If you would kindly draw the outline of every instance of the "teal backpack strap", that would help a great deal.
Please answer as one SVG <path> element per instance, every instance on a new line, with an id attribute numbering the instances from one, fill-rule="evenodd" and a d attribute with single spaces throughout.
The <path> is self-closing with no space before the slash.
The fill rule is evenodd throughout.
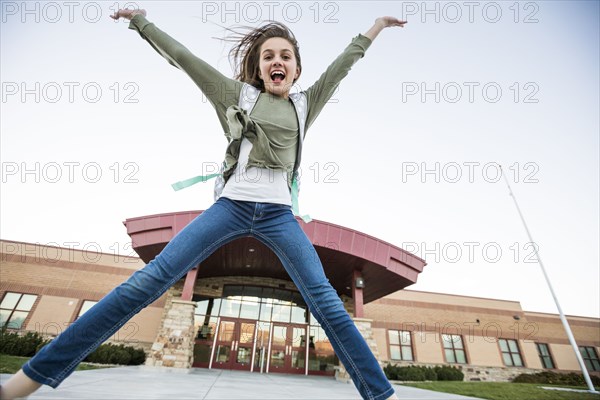
<path id="1" fill-rule="evenodd" d="M 222 173 L 217 173 L 215 174 L 211 174 L 202 176 L 198 176 L 181 181 L 179 181 L 171 185 L 174 190 L 177 191 L 188 187 L 200 182 L 205 182 L 209 180 L 222 175 Z"/>
<path id="2" fill-rule="evenodd" d="M 300 178 L 298 171 L 301 161 L 301 155 L 304 137 L 305 135 L 305 125 L 308 111 L 307 98 L 303 92 L 290 94 L 290 96 L 295 108 L 299 123 L 299 138 L 296 159 L 292 176 L 291 194 L 292 196 L 292 210 L 294 215 L 299 217 L 306 223 L 312 221 L 311 217 L 307 214 L 305 215 L 301 215 L 299 209 L 299 202 L 298 198 L 299 194 Z"/>
<path id="3" fill-rule="evenodd" d="M 312 218 L 307 214 L 305 215 L 301 215 L 299 210 L 299 206 L 298 197 L 299 191 L 298 182 L 295 174 L 292 181 L 291 196 L 292 194 L 292 209 L 294 216 L 298 216 L 306 223 L 312 222 Z"/>

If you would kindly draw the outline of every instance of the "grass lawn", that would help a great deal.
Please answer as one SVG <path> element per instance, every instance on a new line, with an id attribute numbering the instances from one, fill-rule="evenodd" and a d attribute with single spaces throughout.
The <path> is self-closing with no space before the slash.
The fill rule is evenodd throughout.
<path id="1" fill-rule="evenodd" d="M 27 357 L 20 357 L 0 354 L 0 373 L 13 374 L 17 372 L 21 367 L 25 363 L 30 359 Z M 93 369 L 108 368 L 105 366 L 92 365 L 85 363 L 81 363 L 77 368 L 77 370 L 88 370 Z"/>
<path id="2" fill-rule="evenodd" d="M 498 382 L 424 382 L 405 384 L 408 386 L 442 392 L 493 400 L 600 400 L 600 395 L 589 393 L 583 393 L 542 389 L 541 386 L 550 386 L 552 385 L 540 384 L 508 383 Z M 576 389 L 588 389 L 585 387 L 579 387 Z"/>

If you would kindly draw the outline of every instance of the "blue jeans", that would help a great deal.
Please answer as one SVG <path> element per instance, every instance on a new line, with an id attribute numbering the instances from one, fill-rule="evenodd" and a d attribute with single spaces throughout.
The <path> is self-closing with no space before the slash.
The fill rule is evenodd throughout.
<path id="1" fill-rule="evenodd" d="M 200 263 L 221 246 L 237 238 L 248 236 L 255 237 L 266 245 L 277 255 L 306 302 L 310 310 L 325 331 L 336 353 L 348 372 L 361 395 L 365 399 L 385 399 L 395 393 L 380 366 L 343 306 L 342 302 L 326 277 L 318 255 L 293 215 L 290 206 L 277 204 L 236 201 L 221 197 L 218 201 L 191 222 L 171 240 L 159 255 L 142 269 L 137 271 L 126 281 L 114 289 L 23 366 L 24 373 L 35 381 L 56 388 L 76 367 L 85 357 L 110 337 L 133 316 L 157 299 L 192 268 Z"/>

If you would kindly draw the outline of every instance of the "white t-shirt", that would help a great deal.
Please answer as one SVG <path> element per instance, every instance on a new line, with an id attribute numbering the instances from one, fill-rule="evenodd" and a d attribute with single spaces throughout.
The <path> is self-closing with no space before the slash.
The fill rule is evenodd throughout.
<path id="1" fill-rule="evenodd" d="M 238 161 L 235 169 L 230 177 L 227 181 L 221 196 L 234 200 L 259 202 L 292 205 L 291 196 L 287 181 L 287 172 L 284 170 L 277 170 L 255 167 L 246 168 L 249 158 L 249 154 L 252 148 L 252 143 L 246 138 L 242 138 Z"/>

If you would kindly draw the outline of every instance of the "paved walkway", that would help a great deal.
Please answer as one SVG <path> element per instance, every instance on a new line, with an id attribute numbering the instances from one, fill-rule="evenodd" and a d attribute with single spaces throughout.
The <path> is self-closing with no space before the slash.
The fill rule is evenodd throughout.
<path id="1" fill-rule="evenodd" d="M 226 399 L 254 399 L 258 400 L 277 399 L 291 400 L 298 399 L 359 400 L 360 396 L 352 383 L 339 382 L 330 377 L 319 377 L 299 375 L 273 374 L 262 374 L 236 371 L 199 369 L 183 370 L 142 366 L 77 371 L 68 378 L 56 390 L 45 385 L 27 399 L 33 400 L 50 399 L 95 399 L 100 400 L 117 399 L 121 400 L 134 399 L 203 399 L 207 400 Z M 398 385 L 393 385 L 399 398 L 409 400 L 466 400 L 475 398 L 435 392 Z M 6 380 L 10 375 L 0 373 L 0 382 Z"/>

